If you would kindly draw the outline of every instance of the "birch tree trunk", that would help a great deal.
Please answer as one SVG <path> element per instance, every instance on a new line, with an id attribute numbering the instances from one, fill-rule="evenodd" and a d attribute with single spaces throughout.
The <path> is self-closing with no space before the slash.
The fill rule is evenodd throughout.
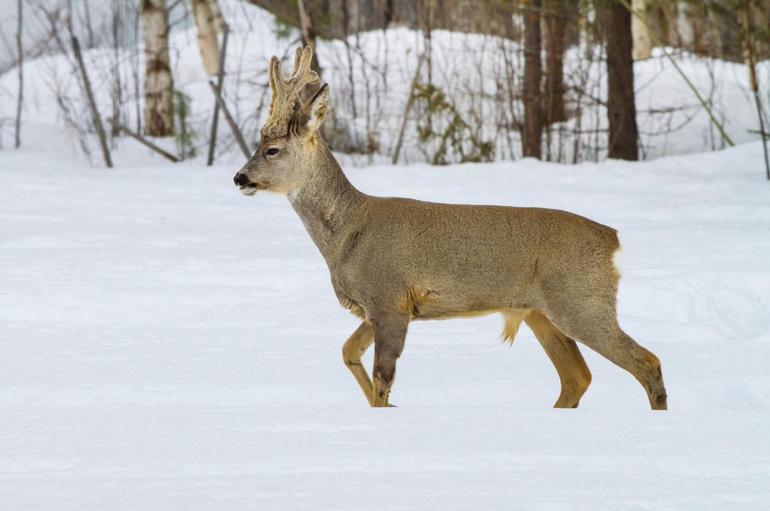
<path id="1" fill-rule="evenodd" d="M 223 33 L 225 30 L 225 21 L 218 3 L 218 0 L 207 0 L 208 5 L 213 19 L 214 25 L 218 33 Z"/>
<path id="2" fill-rule="evenodd" d="M 650 58 L 652 54 L 652 42 L 648 27 L 649 26 L 636 16 L 632 16 L 633 52 L 633 60 L 642 60 Z M 632 7 L 635 12 L 645 17 L 647 16 L 647 0 L 633 0 Z"/>
<path id="3" fill-rule="evenodd" d="M 219 49 L 215 19 L 210 7 L 211 3 L 207 0 L 192 0 L 192 8 L 196 27 L 198 44 L 205 72 L 210 76 L 216 74 L 219 68 Z"/>
<path id="4" fill-rule="evenodd" d="M 541 0 L 529 0 L 524 4 L 525 56 L 525 64 L 523 86 L 524 110 L 524 123 L 522 137 L 523 156 L 541 159 L 542 155 L 542 133 L 543 127 L 541 81 L 542 73 L 541 50 Z"/>
<path id="5" fill-rule="evenodd" d="M 173 81 L 169 61 L 168 36 L 169 32 L 168 13 L 165 0 L 142 0 L 142 7 L 141 11 L 146 68 L 144 91 L 145 99 L 144 126 L 146 136 L 170 136 L 174 134 L 172 102 Z"/>

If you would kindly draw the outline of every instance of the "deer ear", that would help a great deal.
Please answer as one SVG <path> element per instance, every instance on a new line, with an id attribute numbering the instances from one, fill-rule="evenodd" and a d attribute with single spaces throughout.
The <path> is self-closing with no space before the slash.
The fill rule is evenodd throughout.
<path id="1" fill-rule="evenodd" d="M 329 89 L 328 84 L 324 84 L 309 102 L 306 107 L 306 117 L 305 128 L 312 132 L 317 131 L 321 125 L 324 119 L 328 109 L 328 105 Z"/>

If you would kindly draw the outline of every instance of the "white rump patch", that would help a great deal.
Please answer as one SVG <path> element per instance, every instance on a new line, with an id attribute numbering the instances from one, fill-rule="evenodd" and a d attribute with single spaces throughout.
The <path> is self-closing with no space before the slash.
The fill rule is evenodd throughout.
<path id="1" fill-rule="evenodd" d="M 618 276 L 622 274 L 621 270 L 623 257 L 623 252 L 622 243 L 620 239 L 620 235 L 621 234 L 617 233 L 619 246 L 614 253 L 612 259 L 613 266 Z"/>

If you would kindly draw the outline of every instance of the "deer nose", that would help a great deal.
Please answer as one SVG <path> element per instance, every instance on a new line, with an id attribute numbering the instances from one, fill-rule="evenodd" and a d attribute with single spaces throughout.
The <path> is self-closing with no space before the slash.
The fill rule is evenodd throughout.
<path id="1" fill-rule="evenodd" d="M 236 186 L 238 186 L 242 187 L 247 185 L 250 184 L 250 181 L 245 173 L 239 173 L 235 175 L 233 180 Z"/>

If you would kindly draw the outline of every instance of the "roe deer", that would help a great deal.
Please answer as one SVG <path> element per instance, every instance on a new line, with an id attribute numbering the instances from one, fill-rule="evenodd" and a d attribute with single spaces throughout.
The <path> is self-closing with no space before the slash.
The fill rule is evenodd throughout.
<path id="1" fill-rule="evenodd" d="M 592 377 L 575 341 L 588 346 L 633 375 L 645 388 L 652 409 L 667 409 L 667 400 L 659 359 L 622 331 L 616 319 L 616 295 L 619 276 L 612 261 L 619 246 L 616 230 L 571 213 L 549 209 L 439 204 L 401 198 L 383 198 L 366 195 L 352 186 L 318 133 L 327 110 L 329 90 L 325 83 L 308 102 L 299 97 L 304 87 L 320 80 L 310 68 L 312 49 L 296 50 L 293 74 L 285 80 L 276 56 L 268 64 L 272 101 L 258 150 L 233 179 L 243 194 L 251 196 L 261 189 L 286 195 L 327 263 L 335 292 L 341 304 L 363 320 L 343 346 L 343 359 L 373 407 L 387 406 L 397 361 L 402 352 L 410 320 L 435 319 L 502 313 L 505 323 L 503 338 L 512 342 L 522 320 L 530 327 L 558 372 L 562 388 L 555 407 L 577 407 Z M 361 363 L 361 356 L 374 343 L 373 380 Z"/>

